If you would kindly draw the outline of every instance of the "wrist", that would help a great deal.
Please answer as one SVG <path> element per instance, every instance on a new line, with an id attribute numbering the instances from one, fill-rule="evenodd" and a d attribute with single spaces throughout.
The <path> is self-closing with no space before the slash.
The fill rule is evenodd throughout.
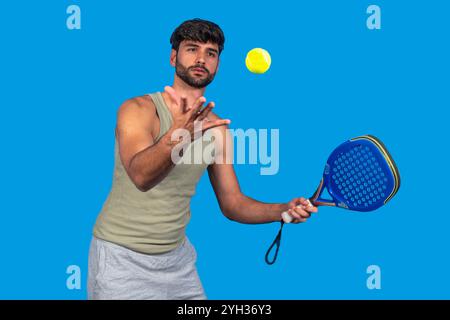
<path id="1" fill-rule="evenodd" d="M 289 203 L 282 203 L 284 204 L 280 204 L 280 216 L 281 214 L 281 213 L 289 210 L 290 208 Z"/>
<path id="2" fill-rule="evenodd" d="M 172 148 L 179 144 L 182 141 L 182 137 L 174 135 L 176 128 L 171 127 L 161 138 L 162 143 L 166 146 Z"/>
<path id="3" fill-rule="evenodd" d="M 185 133 L 178 134 L 177 130 L 180 128 L 171 127 L 161 139 L 165 149 L 170 152 L 172 161 L 175 165 L 183 156 L 185 150 L 190 143 L 189 135 L 186 137 Z"/>
<path id="4" fill-rule="evenodd" d="M 287 203 L 280 203 L 282 204 L 277 204 L 277 205 L 274 216 L 273 217 L 273 221 L 275 222 L 279 222 L 282 218 L 282 213 L 289 210 L 289 204 Z"/>

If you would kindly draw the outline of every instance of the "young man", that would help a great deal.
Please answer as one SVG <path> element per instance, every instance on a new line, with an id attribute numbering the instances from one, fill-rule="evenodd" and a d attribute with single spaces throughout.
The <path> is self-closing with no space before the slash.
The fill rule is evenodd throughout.
<path id="1" fill-rule="evenodd" d="M 194 19 L 182 23 L 173 33 L 170 40 L 172 47 L 170 62 L 176 72 L 172 87 L 165 87 L 165 91 L 133 98 L 125 101 L 118 111 L 116 133 L 114 174 L 112 188 L 95 225 L 89 254 L 88 299 L 207 299 L 196 269 L 196 251 L 184 233 L 190 217 L 190 200 L 195 191 L 196 184 L 206 169 L 223 214 L 233 221 L 252 224 L 281 221 L 281 213 L 288 210 L 296 223 L 306 221 L 317 208 L 309 205 L 304 198 L 296 198 L 287 203 L 272 204 L 256 201 L 241 192 L 231 161 L 178 162 L 173 159 L 175 154 L 181 157 L 191 157 L 193 148 L 203 150 L 206 139 L 198 139 L 207 131 L 213 132 L 220 138 L 215 140 L 214 159 L 229 159 L 233 151 L 232 140 L 228 131 L 229 120 L 220 118 L 210 110 L 215 106 L 211 101 L 203 109 L 205 88 L 215 77 L 224 43 L 224 34 L 217 24 L 199 19 Z M 191 139 L 179 139 L 179 132 L 187 132 Z"/>

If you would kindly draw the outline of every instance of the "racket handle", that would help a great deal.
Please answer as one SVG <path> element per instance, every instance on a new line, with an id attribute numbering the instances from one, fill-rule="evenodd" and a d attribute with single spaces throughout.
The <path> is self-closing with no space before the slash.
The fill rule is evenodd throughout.
<path id="1" fill-rule="evenodd" d="M 293 218 L 287 211 L 283 211 L 285 212 L 282 212 L 281 217 L 282 215 L 282 220 L 286 223 L 291 223 L 293 219 Z M 310 200 L 308 198 L 307 201 L 310 207 L 311 205 L 312 207 L 312 204 Z M 300 207 L 302 206 L 298 206 L 296 207 Z"/>
<path id="2" fill-rule="evenodd" d="M 293 217 L 286 211 L 281 214 L 282 218 L 282 220 L 286 223 L 291 223 L 293 219 Z"/>

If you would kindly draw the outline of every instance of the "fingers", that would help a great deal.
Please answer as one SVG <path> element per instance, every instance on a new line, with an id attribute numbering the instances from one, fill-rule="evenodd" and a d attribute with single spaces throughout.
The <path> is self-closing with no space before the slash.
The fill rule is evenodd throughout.
<path id="1" fill-rule="evenodd" d="M 220 126 L 225 125 L 227 125 L 231 123 L 231 120 L 227 119 L 222 119 L 220 120 L 210 121 L 205 124 L 204 122 L 202 130 L 205 131 L 211 128 Z"/>
<path id="2" fill-rule="evenodd" d="M 302 197 L 299 198 L 299 203 L 304 206 L 309 206 L 310 204 L 309 200 L 306 199 Z"/>
<path id="3" fill-rule="evenodd" d="M 301 208 L 309 213 L 314 213 L 318 212 L 318 208 L 310 204 L 305 204 L 307 205 L 302 205 L 300 206 Z"/>
<path id="4" fill-rule="evenodd" d="M 301 216 L 301 215 L 291 209 L 289 209 L 288 212 L 288 214 L 294 219 L 290 222 L 293 223 L 306 222 L 307 220 L 308 219 Z"/>
<path id="5" fill-rule="evenodd" d="M 301 206 L 303 209 L 308 211 L 309 212 L 318 212 L 317 207 L 313 206 L 309 199 L 306 199 L 302 197 L 294 199 L 297 206 Z"/>
<path id="6" fill-rule="evenodd" d="M 165 91 L 175 103 L 179 104 L 180 102 L 180 98 L 176 92 L 173 88 L 169 86 L 165 86 L 164 89 Z"/>
<path id="7" fill-rule="evenodd" d="M 202 120 L 206 118 L 209 113 L 215 105 L 215 103 L 213 102 L 209 102 L 207 106 L 201 111 L 200 112 L 197 117 L 197 120 L 201 121 Z"/>
<path id="8" fill-rule="evenodd" d="M 301 215 L 291 209 L 288 212 L 288 213 L 292 218 L 292 219 L 291 223 L 295 223 L 294 224 L 298 223 L 302 223 L 307 221 L 307 218 L 302 217 Z"/>
<path id="9" fill-rule="evenodd" d="M 211 128 L 229 124 L 232 122 L 228 119 L 224 119 L 213 121 L 204 121 L 216 104 L 213 102 L 209 102 L 206 107 L 202 109 L 203 104 L 206 102 L 206 97 L 202 96 L 196 99 L 196 100 L 192 106 L 188 106 L 187 97 L 183 95 L 180 97 L 173 88 L 169 86 L 165 86 L 164 89 L 165 91 L 175 103 L 179 104 L 184 113 L 191 111 L 191 120 L 198 121 L 203 124 L 202 131 L 204 131 Z"/>
<path id="10" fill-rule="evenodd" d="M 310 218 L 312 213 L 314 213 L 318 212 L 318 208 L 312 205 L 309 200 L 302 197 L 303 198 L 299 198 L 295 199 L 295 203 L 298 204 L 294 207 L 289 209 L 288 212 L 294 219 L 292 222 L 295 223 L 305 222 Z"/>
<path id="11" fill-rule="evenodd" d="M 296 214 L 299 217 L 297 218 L 302 218 L 306 219 L 310 217 L 311 215 L 312 214 L 303 208 L 305 207 L 298 206 L 291 209 L 290 209 L 292 213 Z"/>
<path id="12" fill-rule="evenodd" d="M 182 96 L 180 100 L 181 106 L 181 110 L 182 108 L 183 112 L 186 112 L 188 111 L 192 108 L 188 107 L 187 102 L 187 98 L 184 96 Z"/>
<path id="13" fill-rule="evenodd" d="M 199 113 L 201 108 L 206 101 L 205 97 L 201 96 L 195 101 L 191 108 L 192 108 L 192 114 L 191 118 L 194 119 L 198 116 Z"/>
<path id="14" fill-rule="evenodd" d="M 169 96 L 176 104 L 180 105 L 182 111 L 185 112 L 192 110 L 192 119 L 194 119 L 201 115 L 202 115 L 202 118 L 198 120 L 203 120 L 211 110 L 215 106 L 213 102 L 210 102 L 207 107 L 207 110 L 203 110 L 200 112 L 201 109 L 206 100 L 204 96 L 199 97 L 192 106 L 188 106 L 187 98 L 184 94 L 181 98 L 173 88 L 169 86 L 165 86 L 164 89 Z M 212 108 L 210 105 L 212 104 Z"/>
<path id="15" fill-rule="evenodd" d="M 175 103 L 180 105 L 181 109 L 184 112 L 186 112 L 190 110 L 190 109 L 187 104 L 187 99 L 184 95 L 180 97 L 173 88 L 169 86 L 166 86 L 164 87 L 165 91 Z"/>

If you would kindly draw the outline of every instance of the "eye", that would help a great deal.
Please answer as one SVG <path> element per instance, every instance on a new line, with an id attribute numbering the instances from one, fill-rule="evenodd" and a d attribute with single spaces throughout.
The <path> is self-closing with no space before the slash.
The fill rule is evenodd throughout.
<path id="1" fill-rule="evenodd" d="M 209 56 L 214 57 L 217 55 L 213 52 L 209 52 Z"/>

